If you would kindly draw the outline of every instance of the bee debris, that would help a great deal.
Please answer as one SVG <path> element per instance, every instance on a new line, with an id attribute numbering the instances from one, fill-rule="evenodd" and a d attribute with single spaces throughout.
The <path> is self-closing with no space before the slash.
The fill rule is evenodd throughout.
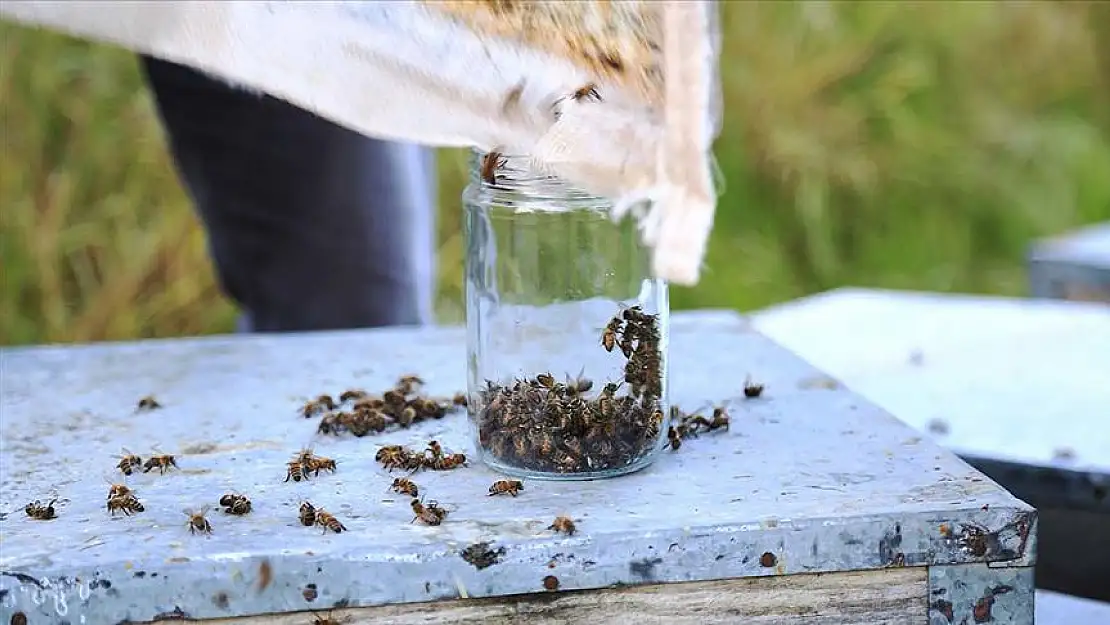
<path id="1" fill-rule="evenodd" d="M 554 521 L 547 529 L 550 530 L 568 535 L 573 535 L 576 531 L 576 526 L 573 520 L 566 516 L 558 516 Z"/>
<path id="2" fill-rule="evenodd" d="M 506 551 L 504 547 L 493 549 L 489 542 L 481 542 L 470 545 L 459 553 L 462 559 L 476 568 L 480 570 L 499 563 Z"/>
<path id="3" fill-rule="evenodd" d="M 419 520 L 424 524 L 430 526 L 437 526 L 441 524 L 448 514 L 447 510 L 441 507 L 434 501 L 426 504 L 420 499 L 413 498 L 411 502 L 412 510 L 414 514 L 414 518 L 410 523 Z"/>
<path id="4" fill-rule="evenodd" d="M 744 397 L 747 399 L 753 399 L 761 397 L 765 387 L 761 384 L 753 382 L 749 376 L 745 380 L 743 390 Z"/>
<path id="5" fill-rule="evenodd" d="M 561 473 L 577 473 L 613 470 L 635 463 L 655 448 L 665 430 L 666 420 L 661 401 L 663 394 L 662 359 L 657 315 L 645 313 L 639 305 L 623 309 L 607 323 L 600 337 L 600 346 L 608 352 L 619 349 L 625 360 L 623 380 L 605 384 L 592 395 L 593 381 L 582 378 L 559 382 L 549 373 L 541 373 L 530 379 L 517 379 L 506 385 L 487 381 L 486 388 L 479 393 L 479 442 L 483 449 L 499 462 L 526 470 Z"/>
<path id="6" fill-rule="evenodd" d="M 57 518 L 56 512 L 54 506 L 57 500 L 54 499 L 44 504 L 37 500 L 27 504 L 24 508 L 26 515 L 31 519 L 43 521 Z"/>
<path id="7" fill-rule="evenodd" d="M 433 398 L 418 394 L 424 383 L 420 377 L 409 374 L 401 377 L 394 386 L 380 395 L 375 395 L 361 389 L 349 389 L 340 394 L 338 403 L 329 395 L 322 395 L 302 406 L 301 413 L 306 418 L 323 415 L 317 429 L 318 434 L 339 436 L 345 433 L 360 437 L 408 427 L 423 420 L 441 418 L 451 412 L 467 406 L 466 394 L 458 393 L 452 398 Z"/>
<path id="8" fill-rule="evenodd" d="M 249 514 L 252 510 L 252 504 L 249 498 L 243 495 L 235 493 L 228 493 L 219 498 L 219 504 L 224 507 L 225 514 L 242 515 Z"/>

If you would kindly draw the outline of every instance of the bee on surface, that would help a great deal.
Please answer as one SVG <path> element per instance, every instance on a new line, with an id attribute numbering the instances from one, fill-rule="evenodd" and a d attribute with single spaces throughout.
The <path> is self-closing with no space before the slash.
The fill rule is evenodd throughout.
<path id="1" fill-rule="evenodd" d="M 608 323 L 601 336 L 601 344 L 607 352 L 612 352 L 618 341 L 618 335 L 621 331 L 623 324 L 621 317 L 614 316 Z"/>
<path id="2" fill-rule="evenodd" d="M 335 533 L 341 533 L 347 529 L 336 517 L 321 508 L 315 511 L 315 523 L 323 528 L 323 534 L 330 530 Z"/>
<path id="3" fill-rule="evenodd" d="M 286 476 L 283 482 L 287 482 L 291 480 L 295 482 L 299 482 L 303 480 L 307 481 L 308 477 L 307 471 L 303 463 L 298 460 L 292 460 L 286 463 Z"/>
<path id="4" fill-rule="evenodd" d="M 137 411 L 147 411 L 161 408 L 162 406 L 153 395 L 149 395 L 140 399 L 137 403 Z"/>
<path id="5" fill-rule="evenodd" d="M 743 390 L 744 397 L 750 399 L 759 398 L 762 394 L 764 390 L 764 384 L 753 383 L 749 375 L 745 380 Z"/>
<path id="6" fill-rule="evenodd" d="M 307 402 L 303 405 L 301 410 L 302 414 L 306 419 L 322 412 L 334 410 L 337 406 L 333 398 L 329 395 L 323 394 L 314 399 Z"/>
<path id="7" fill-rule="evenodd" d="M 143 464 L 141 457 L 132 453 L 125 448 L 122 451 L 122 455 L 120 455 L 118 464 L 116 465 L 120 472 L 128 476 L 132 475 L 135 469 L 141 467 Z"/>
<path id="8" fill-rule="evenodd" d="M 352 406 L 356 411 L 368 409 L 380 411 L 386 407 L 386 402 L 382 397 L 370 396 L 366 396 L 355 401 Z"/>
<path id="9" fill-rule="evenodd" d="M 412 394 L 417 389 L 425 384 L 424 380 L 418 376 L 413 374 L 408 374 L 399 378 L 397 386 L 405 395 Z"/>
<path id="10" fill-rule="evenodd" d="M 400 389 L 390 389 L 383 394 L 382 398 L 386 406 L 392 408 L 399 409 L 405 405 L 405 395 Z"/>
<path id="11" fill-rule="evenodd" d="M 165 454 L 151 455 L 143 465 L 144 471 L 142 472 L 147 473 L 156 468 L 159 470 L 160 474 L 164 474 L 172 468 L 178 468 L 174 455 Z"/>
<path id="12" fill-rule="evenodd" d="M 340 433 L 345 428 L 344 421 L 344 417 L 345 413 L 328 412 L 322 418 L 317 429 L 317 432 L 324 435 Z"/>
<path id="13" fill-rule="evenodd" d="M 110 488 L 108 493 L 107 500 L 110 500 L 117 497 L 124 497 L 132 494 L 132 490 L 124 484 L 120 483 L 114 483 L 109 481 Z"/>
<path id="14" fill-rule="evenodd" d="M 440 443 L 435 440 L 431 440 L 428 444 L 426 451 L 426 453 L 430 453 L 433 460 L 437 460 L 444 457 L 443 449 Z"/>
<path id="15" fill-rule="evenodd" d="M 576 526 L 573 520 L 566 516 L 558 516 L 554 521 L 547 529 L 567 534 L 568 535 L 573 535 L 576 531 Z"/>
<path id="16" fill-rule="evenodd" d="M 220 505 L 224 507 L 224 512 L 228 514 L 243 515 L 250 513 L 252 510 L 252 503 L 246 496 L 235 493 L 227 493 L 221 497 L 219 501 Z"/>
<path id="17" fill-rule="evenodd" d="M 316 477 L 321 470 L 333 473 L 337 470 L 337 464 L 334 459 L 321 456 L 312 455 L 302 463 L 305 468 L 305 472 L 311 471 Z"/>
<path id="18" fill-rule="evenodd" d="M 592 389 L 594 384 L 593 380 L 584 377 L 580 376 L 573 380 L 569 381 L 567 388 L 568 393 L 574 396 L 578 396 L 587 393 Z"/>
<path id="19" fill-rule="evenodd" d="M 575 90 L 571 97 L 574 101 L 603 101 L 597 90 L 597 84 L 590 82 Z"/>
<path id="20" fill-rule="evenodd" d="M 113 517 L 118 512 L 123 512 L 126 516 L 130 516 L 131 514 L 145 511 L 145 508 L 132 492 L 126 495 L 110 498 L 107 503 L 107 510 Z"/>
<path id="21" fill-rule="evenodd" d="M 451 401 L 454 406 L 461 407 L 468 407 L 468 396 L 464 393 L 460 392 L 455 394 Z"/>
<path id="22" fill-rule="evenodd" d="M 520 491 L 524 490 L 524 486 L 522 482 L 518 480 L 500 480 L 493 483 L 489 488 L 488 496 L 507 494 L 516 497 Z"/>
<path id="23" fill-rule="evenodd" d="M 716 407 L 713 411 L 711 420 L 706 424 L 706 428 L 708 431 L 712 431 L 723 428 L 728 431 L 730 423 L 730 419 L 728 414 L 723 407 Z"/>
<path id="24" fill-rule="evenodd" d="M 434 459 L 426 465 L 433 470 L 439 471 L 452 470 L 466 464 L 466 455 L 459 453 L 455 453 L 442 456 Z"/>
<path id="25" fill-rule="evenodd" d="M 362 399 L 370 395 L 367 391 L 360 389 L 349 389 L 340 394 L 339 399 L 340 402 L 345 402 Z"/>
<path id="26" fill-rule="evenodd" d="M 54 506 L 57 500 L 53 498 L 46 505 L 37 500 L 27 504 L 24 508 L 25 514 L 30 518 L 36 520 L 50 520 L 56 518 L 56 512 Z"/>
<path id="27" fill-rule="evenodd" d="M 299 505 L 298 518 L 300 523 L 305 526 L 313 526 L 316 522 L 316 517 L 317 513 L 315 508 L 309 501 L 304 501 Z"/>
<path id="28" fill-rule="evenodd" d="M 501 152 L 495 150 L 490 152 L 483 156 L 480 171 L 481 179 L 488 184 L 493 185 L 497 185 L 497 176 L 496 171 L 504 167 L 507 163 L 507 159 L 503 157 Z"/>
<path id="29" fill-rule="evenodd" d="M 421 500 L 413 498 L 411 502 L 411 507 L 415 516 L 410 523 L 418 520 L 426 525 L 433 526 L 439 526 L 448 514 L 447 510 L 438 506 L 435 502 L 431 502 L 426 506 Z"/>
<path id="30" fill-rule="evenodd" d="M 208 506 L 205 506 L 198 511 L 187 509 L 183 511 L 185 515 L 189 517 L 187 524 L 191 534 L 199 532 L 203 534 L 212 534 L 212 527 L 205 515 L 206 515 L 209 509 Z"/>
<path id="31" fill-rule="evenodd" d="M 672 426 L 668 430 L 668 443 L 672 451 L 677 451 L 682 446 L 682 437 L 679 430 Z"/>
<path id="32" fill-rule="evenodd" d="M 413 407 L 409 406 L 400 411 L 396 418 L 398 425 L 406 428 L 410 426 L 415 422 L 417 415 L 415 410 Z"/>
<path id="33" fill-rule="evenodd" d="M 414 497 L 418 497 L 419 493 L 418 485 L 406 478 L 395 478 L 392 483 L 391 488 L 394 492 Z"/>

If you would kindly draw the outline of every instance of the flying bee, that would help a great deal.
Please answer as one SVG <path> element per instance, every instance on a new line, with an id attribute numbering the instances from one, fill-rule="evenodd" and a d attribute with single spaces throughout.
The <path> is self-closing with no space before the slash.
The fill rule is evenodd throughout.
<path id="1" fill-rule="evenodd" d="M 145 474 L 156 468 L 159 470 L 160 474 L 164 474 L 172 468 L 178 468 L 174 455 L 164 454 L 159 454 L 155 455 L 151 455 L 143 466 Z"/>
<path id="2" fill-rule="evenodd" d="M 547 389 L 553 389 L 556 384 L 554 377 L 549 373 L 543 373 L 536 375 L 535 382 L 539 385 Z"/>
<path id="3" fill-rule="evenodd" d="M 493 483 L 489 488 L 489 496 L 507 494 L 516 497 L 520 491 L 524 490 L 524 486 L 522 482 L 518 480 L 500 480 Z"/>
<path id="4" fill-rule="evenodd" d="M 336 517 L 321 508 L 315 511 L 315 523 L 323 528 L 323 534 L 330 530 L 335 533 L 341 533 L 347 529 Z"/>
<path id="5" fill-rule="evenodd" d="M 507 163 L 507 159 L 503 157 L 501 152 L 494 150 L 483 156 L 481 164 L 480 173 L 481 179 L 488 184 L 493 185 L 497 185 L 497 176 L 496 171 L 504 167 Z"/>
<path id="6" fill-rule="evenodd" d="M 744 397 L 750 399 L 759 398 L 762 394 L 764 390 L 764 384 L 753 383 L 749 375 L 745 380 L 743 390 Z"/>
<path id="7" fill-rule="evenodd" d="M 316 509 L 309 501 L 304 501 L 299 505 L 298 517 L 301 524 L 305 526 L 313 526 L 316 522 Z"/>
<path id="8" fill-rule="evenodd" d="M 145 508 L 133 493 L 129 493 L 126 495 L 110 498 L 107 503 L 107 510 L 113 517 L 118 512 L 123 512 L 126 516 L 130 516 L 131 514 L 145 511 Z"/>
<path id="9" fill-rule="evenodd" d="M 680 431 L 673 426 L 668 428 L 668 443 L 672 451 L 677 451 L 682 446 L 682 437 Z"/>
<path id="10" fill-rule="evenodd" d="M 140 456 L 133 454 L 125 448 L 122 451 L 122 455 L 118 456 L 119 460 L 118 464 L 116 465 L 120 472 L 128 476 L 132 475 L 135 469 L 142 466 L 143 462 Z"/>
<path id="11" fill-rule="evenodd" d="M 337 407 L 333 398 L 329 395 L 323 394 L 314 399 L 307 402 L 303 405 L 301 410 L 302 414 L 305 418 L 309 418 L 323 412 L 333 410 Z"/>
<path id="12" fill-rule="evenodd" d="M 607 352 L 612 352 L 618 340 L 618 335 L 621 331 L 623 322 L 620 317 L 614 316 L 608 323 L 603 332 L 601 338 L 601 344 Z"/>
<path id="13" fill-rule="evenodd" d="M 360 389 L 350 389 L 343 392 L 339 397 L 339 401 L 342 402 L 353 401 L 362 399 L 370 395 L 367 391 Z"/>
<path id="14" fill-rule="evenodd" d="M 433 526 L 439 526 L 448 514 L 447 510 L 438 506 L 435 502 L 430 502 L 427 506 L 419 499 L 414 498 L 411 502 L 411 507 L 415 516 L 410 523 L 418 520 L 426 525 Z"/>
<path id="15" fill-rule="evenodd" d="M 187 509 L 183 511 L 185 515 L 189 517 L 187 524 L 191 534 L 195 534 L 199 532 L 206 535 L 212 533 L 212 527 L 206 517 L 209 507 L 205 506 L 198 511 Z"/>
<path id="16" fill-rule="evenodd" d="M 394 478 L 391 488 L 394 492 L 414 497 L 418 497 L 419 493 L 418 485 L 406 478 Z"/>
<path id="17" fill-rule="evenodd" d="M 149 395 L 140 399 L 137 403 L 136 411 L 147 411 L 161 408 L 162 406 L 153 395 Z"/>
<path id="18" fill-rule="evenodd" d="M 576 526 L 573 520 L 566 516 L 558 516 L 554 521 L 547 529 L 567 534 L 568 535 L 573 535 L 576 530 Z"/>
<path id="19" fill-rule="evenodd" d="M 220 505 L 224 507 L 224 512 L 229 514 L 240 515 L 249 514 L 252 510 L 252 503 L 246 496 L 235 493 L 227 493 L 221 497 L 219 501 Z"/>
<path id="20" fill-rule="evenodd" d="M 27 504 L 24 509 L 26 515 L 30 518 L 36 520 L 50 520 L 56 518 L 56 512 L 54 506 L 57 500 L 53 499 L 46 504 L 41 503 L 37 500 Z"/>
<path id="21" fill-rule="evenodd" d="M 597 90 L 597 86 L 594 82 L 589 82 L 573 92 L 571 98 L 576 101 L 595 101 L 600 102 L 602 99 Z"/>

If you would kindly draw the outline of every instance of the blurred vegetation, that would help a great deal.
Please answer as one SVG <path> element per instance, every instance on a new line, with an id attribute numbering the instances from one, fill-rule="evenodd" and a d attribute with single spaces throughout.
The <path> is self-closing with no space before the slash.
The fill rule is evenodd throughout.
<path id="1" fill-rule="evenodd" d="M 725 2 L 722 77 L 726 101 L 726 124 L 717 153 L 727 180 L 701 285 L 673 293 L 676 307 L 724 306 L 747 310 L 842 285 L 1011 294 L 1025 292 L 1024 254 L 1032 239 L 1110 218 L 1110 4 L 1035 2 L 1009 3 Z M 202 234 L 172 170 L 152 105 L 130 53 L 8 24 L 0 24 L 0 272 L 0 344 L 81 341 L 227 332 L 236 315 L 213 281 Z M 440 320 L 460 319 L 461 253 L 459 198 L 467 164 L 459 150 L 441 154 Z"/>

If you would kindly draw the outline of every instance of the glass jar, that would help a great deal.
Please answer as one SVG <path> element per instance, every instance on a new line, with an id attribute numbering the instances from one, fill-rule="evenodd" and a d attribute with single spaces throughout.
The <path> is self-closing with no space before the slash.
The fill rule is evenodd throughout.
<path id="1" fill-rule="evenodd" d="M 667 354 L 669 324 L 668 286 L 650 275 L 650 249 L 643 245 L 632 218 L 614 222 L 610 217 L 611 201 L 579 191 L 556 177 L 533 171 L 525 157 L 499 156 L 493 184 L 482 173 L 483 153 L 472 154 L 470 185 L 463 191 L 466 244 L 466 307 L 469 408 L 477 454 L 490 468 L 515 477 L 566 480 L 612 477 L 645 468 L 665 446 L 669 421 Z"/>

